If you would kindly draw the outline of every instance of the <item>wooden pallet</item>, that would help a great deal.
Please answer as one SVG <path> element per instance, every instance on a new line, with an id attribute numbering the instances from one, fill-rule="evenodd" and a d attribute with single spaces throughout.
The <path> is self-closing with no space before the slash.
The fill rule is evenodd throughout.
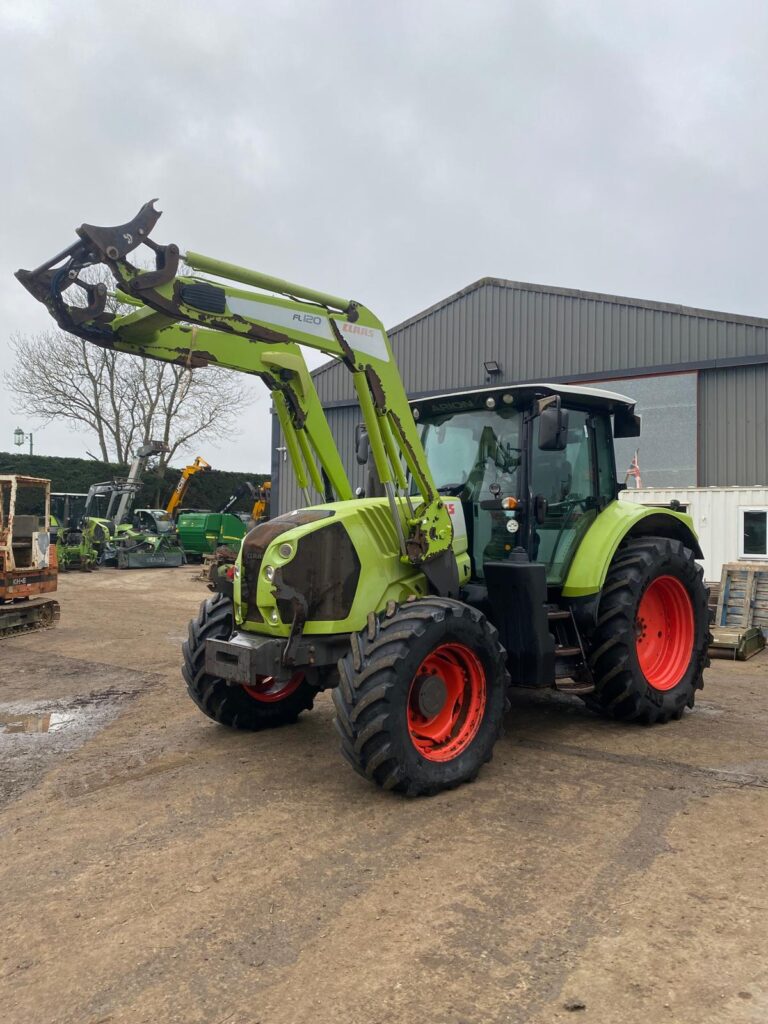
<path id="1" fill-rule="evenodd" d="M 768 564 L 738 562 L 727 563 L 723 566 L 715 620 L 715 625 L 721 627 L 740 627 L 757 626 L 768 636 Z"/>

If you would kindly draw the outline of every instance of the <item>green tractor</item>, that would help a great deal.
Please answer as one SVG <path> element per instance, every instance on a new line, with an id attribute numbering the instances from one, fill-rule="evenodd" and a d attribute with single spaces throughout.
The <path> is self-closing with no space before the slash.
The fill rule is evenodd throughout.
<path id="1" fill-rule="evenodd" d="M 122 568 L 176 567 L 185 564 L 184 553 L 180 546 L 175 526 L 167 511 L 162 509 L 132 509 L 133 501 L 140 488 L 142 474 L 148 459 L 168 450 L 165 442 L 149 441 L 137 449 L 127 477 L 91 484 L 87 495 L 62 493 L 52 495 L 59 563 L 62 570 L 79 569 L 87 572 L 103 564 Z"/>
<path id="2" fill-rule="evenodd" d="M 180 249 L 149 239 L 160 213 L 148 202 L 133 221 L 111 229 L 82 224 L 76 243 L 37 269 L 16 274 L 64 328 L 98 345 L 191 366 L 214 364 L 260 376 L 269 388 L 306 506 L 255 527 L 246 536 L 231 571 L 216 577 L 217 594 L 203 604 L 184 645 L 184 676 L 190 696 L 207 717 L 232 728 L 256 730 L 295 721 L 321 690 L 332 689 L 342 753 L 356 771 L 382 788 L 410 795 L 432 794 L 474 779 L 500 735 L 510 686 L 549 688 L 577 695 L 596 711 L 618 719 L 651 724 L 680 718 L 693 703 L 707 661 L 708 619 L 698 540 L 686 514 L 618 502 L 612 437 L 638 436 L 639 424 L 632 400 L 609 392 L 544 384 L 485 388 L 408 402 L 382 323 L 361 304 L 189 252 L 182 257 L 191 274 L 179 277 Z M 369 495 L 355 498 L 299 346 L 309 346 L 338 359 L 352 375 L 364 422 L 358 441 L 359 460 L 371 462 Z M 82 269 L 104 262 L 135 311 L 121 316 L 106 311 L 107 289 L 79 277 Z M 142 242 L 154 252 L 155 269 L 139 270 L 126 258 Z M 73 285 L 83 290 L 86 305 L 68 305 L 64 292 Z"/>
<path id="3" fill-rule="evenodd" d="M 96 527 L 96 520 L 88 522 L 85 518 L 85 512 L 88 495 L 84 493 L 64 492 L 51 493 L 51 537 L 56 545 L 59 571 L 66 572 L 75 569 L 83 571 L 91 571 L 98 565 L 99 557 L 98 541 L 101 536 L 101 527 Z"/>

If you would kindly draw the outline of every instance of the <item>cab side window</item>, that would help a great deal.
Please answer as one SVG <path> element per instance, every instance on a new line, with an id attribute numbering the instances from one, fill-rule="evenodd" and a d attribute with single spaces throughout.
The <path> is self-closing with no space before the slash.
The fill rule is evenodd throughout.
<path id="1" fill-rule="evenodd" d="M 597 496 L 610 502 L 617 497 L 615 463 L 613 440 L 610 418 L 607 414 L 602 414 L 593 418 L 597 459 Z"/>
<path id="2" fill-rule="evenodd" d="M 547 578 L 550 585 L 558 585 L 563 582 L 580 539 L 594 520 L 596 513 L 596 499 L 598 488 L 598 475 L 594 453 L 594 422 L 588 413 L 570 408 L 566 449 L 549 453 L 534 447 L 532 455 L 531 492 L 546 501 L 546 510 L 543 521 L 535 526 L 533 558 L 547 565 Z"/>

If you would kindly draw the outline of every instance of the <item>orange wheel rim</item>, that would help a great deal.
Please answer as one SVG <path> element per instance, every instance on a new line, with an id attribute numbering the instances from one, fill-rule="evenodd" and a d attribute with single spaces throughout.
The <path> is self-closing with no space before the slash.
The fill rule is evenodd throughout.
<path id="1" fill-rule="evenodd" d="M 304 678 L 304 672 L 297 672 L 287 681 L 277 682 L 273 676 L 265 676 L 259 677 L 255 680 L 253 685 L 243 685 L 242 689 L 252 698 L 261 702 L 275 702 L 285 699 L 297 690 Z"/>
<path id="2" fill-rule="evenodd" d="M 459 643 L 445 643 L 434 649 L 421 663 L 410 685 L 407 709 L 407 724 L 412 743 L 425 759 L 437 762 L 447 762 L 459 756 L 470 744 L 478 732 L 485 709 L 487 693 L 486 673 L 477 655 L 468 647 Z"/>
<path id="3" fill-rule="evenodd" d="M 659 576 L 649 584 L 643 595 L 638 608 L 635 624 L 637 658 L 641 669 L 649 685 L 658 691 L 667 691 L 675 687 L 682 679 L 690 663 L 694 640 L 694 617 L 692 601 L 687 590 L 680 580 L 672 576 Z"/>

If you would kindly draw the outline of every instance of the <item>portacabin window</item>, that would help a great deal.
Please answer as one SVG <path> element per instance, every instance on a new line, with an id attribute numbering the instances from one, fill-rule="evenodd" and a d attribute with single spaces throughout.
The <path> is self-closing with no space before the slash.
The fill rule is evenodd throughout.
<path id="1" fill-rule="evenodd" d="M 753 508 L 747 507 L 739 507 L 739 557 L 743 559 L 768 559 L 768 508 L 762 507 Z"/>

